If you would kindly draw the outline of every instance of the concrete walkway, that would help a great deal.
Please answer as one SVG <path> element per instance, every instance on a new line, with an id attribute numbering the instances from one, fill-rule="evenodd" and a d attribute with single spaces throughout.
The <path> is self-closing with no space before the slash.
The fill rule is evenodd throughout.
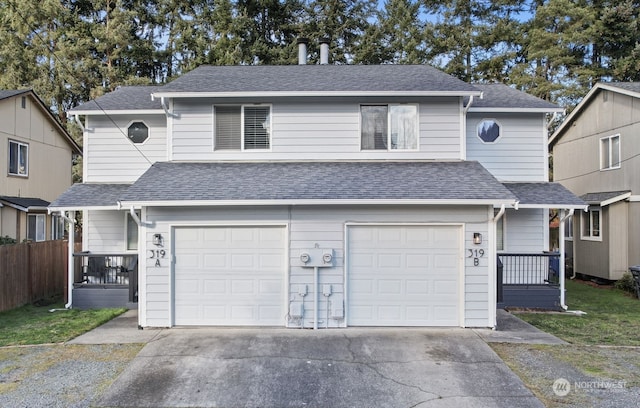
<path id="1" fill-rule="evenodd" d="M 485 329 L 473 329 L 481 338 L 487 342 L 519 343 L 536 344 L 568 344 L 568 343 L 550 334 L 543 331 L 520 319 L 516 316 L 502 309 L 497 309 L 497 330 Z"/>

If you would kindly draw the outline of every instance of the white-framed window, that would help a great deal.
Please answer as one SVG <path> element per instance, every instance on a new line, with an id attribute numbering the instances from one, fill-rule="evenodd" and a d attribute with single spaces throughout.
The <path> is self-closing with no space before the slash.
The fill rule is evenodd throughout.
<path id="1" fill-rule="evenodd" d="M 493 119 L 483 119 L 477 126 L 476 130 L 478 138 L 484 143 L 494 143 L 501 137 L 502 133 L 502 126 L 497 120 Z"/>
<path id="2" fill-rule="evenodd" d="M 61 216 L 57 215 L 52 215 L 51 220 L 51 239 L 56 240 L 63 239 L 65 235 L 65 220 Z"/>
<path id="3" fill-rule="evenodd" d="M 602 239 L 601 233 L 602 221 L 602 207 L 592 207 L 594 208 L 589 208 L 588 212 L 581 212 L 581 239 L 586 240 L 601 241 Z"/>
<path id="4" fill-rule="evenodd" d="M 126 250 L 131 251 L 136 251 L 138 248 L 138 226 L 137 224 L 129 212 L 127 212 L 125 216 L 125 234 Z M 139 211 L 135 211 L 139 218 L 140 214 Z"/>
<path id="5" fill-rule="evenodd" d="M 214 150 L 268 150 L 271 146 L 271 105 L 221 105 L 219 106 L 214 106 Z"/>
<path id="6" fill-rule="evenodd" d="M 573 216 L 570 216 L 565 220 L 564 237 L 567 240 L 573 240 Z"/>
<path id="7" fill-rule="evenodd" d="M 386 105 L 360 105 L 361 147 L 362 150 L 418 150 L 418 137 L 419 133 L 418 124 L 418 106 L 414 104 L 390 104 Z"/>
<path id="8" fill-rule="evenodd" d="M 496 251 L 505 251 L 505 227 L 506 213 L 504 213 L 501 218 L 497 221 L 496 226 Z M 494 209 L 494 216 L 498 214 L 500 210 L 498 209 Z"/>
<path id="9" fill-rule="evenodd" d="M 620 168 L 621 147 L 620 144 L 620 134 L 606 137 L 600 139 L 600 169 L 603 170 L 617 169 Z"/>
<path id="10" fill-rule="evenodd" d="M 45 241 L 46 218 L 46 214 L 27 214 L 27 239 L 37 242 Z"/>
<path id="11" fill-rule="evenodd" d="M 9 166 L 8 171 L 9 175 L 24 176 L 28 176 L 28 144 L 27 144 L 12 140 L 9 140 Z"/>
<path id="12" fill-rule="evenodd" d="M 149 128 L 144 122 L 140 121 L 134 121 L 128 126 L 127 131 L 127 136 L 132 143 L 137 144 L 141 144 L 145 142 L 149 137 Z"/>

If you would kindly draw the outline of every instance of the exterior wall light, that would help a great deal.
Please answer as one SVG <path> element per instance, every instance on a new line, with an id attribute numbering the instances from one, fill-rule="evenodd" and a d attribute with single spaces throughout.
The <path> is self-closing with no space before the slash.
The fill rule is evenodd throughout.
<path id="1" fill-rule="evenodd" d="M 153 239 L 153 244 L 157 246 L 163 246 L 163 238 L 161 234 L 154 234 Z"/>
<path id="2" fill-rule="evenodd" d="M 482 237 L 481 233 L 475 232 L 473 235 L 473 243 L 478 245 L 482 243 Z"/>

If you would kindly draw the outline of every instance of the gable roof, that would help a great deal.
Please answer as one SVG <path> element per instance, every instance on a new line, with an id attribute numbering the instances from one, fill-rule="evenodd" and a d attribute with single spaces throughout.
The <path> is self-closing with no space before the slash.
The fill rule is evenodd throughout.
<path id="1" fill-rule="evenodd" d="M 70 110 L 69 113 L 80 115 L 89 113 L 94 114 L 101 114 L 123 112 L 134 110 L 138 113 L 144 112 L 153 113 L 162 113 L 163 109 L 160 100 L 153 100 L 151 94 L 161 88 L 157 86 L 124 86 L 118 88 L 114 91 L 106 94 L 95 99 L 80 105 Z"/>
<path id="2" fill-rule="evenodd" d="M 448 162 L 383 162 L 309 162 L 195 163 L 157 162 L 134 183 L 119 199 L 123 204 L 141 206 L 212 205 L 335 204 L 397 204 L 426 203 L 441 204 L 462 203 L 478 205 L 487 204 L 514 204 L 517 198 L 476 161 Z"/>
<path id="3" fill-rule="evenodd" d="M 38 198 L 20 197 L 4 196 L 0 196 L 0 203 L 19 210 L 25 212 L 37 210 L 44 211 L 48 208 L 49 202 Z"/>
<path id="4" fill-rule="evenodd" d="M 519 202 L 518 207 L 523 208 L 544 208 L 583 209 L 587 207 L 587 203 L 575 195 L 559 183 L 549 182 L 541 182 L 513 183 L 503 183 L 512 193 L 518 197 Z"/>
<path id="5" fill-rule="evenodd" d="M 483 92 L 482 98 L 475 98 L 472 103 L 469 109 L 470 112 L 509 112 L 530 111 L 546 113 L 549 112 L 563 112 L 564 109 L 555 104 L 549 102 L 506 85 L 501 83 L 494 84 L 474 84 L 472 85 Z M 465 99 L 465 107 L 468 103 L 468 99 Z"/>
<path id="6" fill-rule="evenodd" d="M 36 107 L 42 112 L 45 117 L 60 133 L 69 145 L 75 154 L 82 155 L 82 150 L 80 147 L 62 125 L 57 118 L 33 90 L 29 89 L 23 90 L 0 90 L 0 100 L 2 100 L 21 95 L 24 95 L 31 98 L 35 103 Z"/>
<path id="7" fill-rule="evenodd" d="M 154 97 L 282 96 L 364 96 L 368 95 L 385 96 L 393 95 L 412 96 L 457 96 L 480 95 L 480 91 L 471 85 L 428 65 L 330 65 L 287 65 L 275 66 L 263 65 L 241 66 L 215 66 L 203 65 L 183 75 L 154 92 Z"/>
<path id="8" fill-rule="evenodd" d="M 640 82 L 616 82 L 612 83 L 598 83 L 594 86 L 574 109 L 563 121 L 551 136 L 548 142 L 549 147 L 552 147 L 562 136 L 566 127 L 580 114 L 600 90 L 605 90 L 622 94 L 635 98 L 640 98 Z"/>

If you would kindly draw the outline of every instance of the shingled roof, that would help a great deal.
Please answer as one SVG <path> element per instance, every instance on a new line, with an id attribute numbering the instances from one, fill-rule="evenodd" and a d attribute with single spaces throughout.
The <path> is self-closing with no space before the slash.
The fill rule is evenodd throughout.
<path id="1" fill-rule="evenodd" d="M 39 198 L 21 197 L 4 196 L 0 196 L 0 203 L 4 204 L 17 209 L 21 211 L 26 212 L 34 210 L 41 210 L 46 209 L 49 204 L 49 202 Z"/>
<path id="2" fill-rule="evenodd" d="M 582 209 L 586 207 L 587 203 L 575 195 L 559 183 L 547 182 L 530 182 L 526 183 L 503 183 L 518 199 L 519 206 L 524 208 L 528 207 L 541 208 L 539 207 L 554 208 L 567 208 Z"/>
<path id="3" fill-rule="evenodd" d="M 110 208 L 116 207 L 120 196 L 121 196 L 131 184 L 103 184 L 81 183 L 77 183 L 73 185 L 48 206 L 52 209 L 72 209 L 82 207 L 92 207 L 99 208 L 103 207 Z"/>
<path id="4" fill-rule="evenodd" d="M 272 66 L 266 65 L 244 66 L 201 66 L 185 74 L 159 89 L 156 94 L 164 96 L 172 96 L 177 93 L 200 94 L 238 94 L 251 93 L 274 94 L 318 94 L 327 95 L 338 93 L 347 95 L 376 94 L 385 95 L 391 93 L 405 94 L 479 95 L 479 91 L 471 85 L 428 65 L 389 65 L 290 65 Z"/>
<path id="5" fill-rule="evenodd" d="M 78 114 L 82 112 L 122 111 L 135 110 L 157 111 L 162 112 L 162 108 L 160 100 L 152 100 L 151 94 L 160 88 L 156 86 L 124 86 L 118 88 L 114 91 L 106 94 L 72 109 L 70 113 Z"/>
<path id="6" fill-rule="evenodd" d="M 157 162 L 135 182 L 119 199 L 123 202 L 146 203 L 150 205 L 195 202 L 200 205 L 204 202 L 218 203 L 249 202 L 271 202 L 278 203 L 293 202 L 352 201 L 357 202 L 395 200 L 436 201 L 444 203 L 468 201 L 477 204 L 493 202 L 513 203 L 517 198 L 476 161 L 460 162 L 265 162 L 243 163 L 189 163 Z"/>
<path id="7" fill-rule="evenodd" d="M 472 85 L 483 92 L 482 98 L 475 98 L 470 108 L 470 111 L 497 111 L 520 110 L 540 110 L 546 112 L 561 112 L 564 110 L 559 106 L 501 83 L 495 84 L 474 84 Z M 469 102 L 467 98 L 465 105 Z"/>

